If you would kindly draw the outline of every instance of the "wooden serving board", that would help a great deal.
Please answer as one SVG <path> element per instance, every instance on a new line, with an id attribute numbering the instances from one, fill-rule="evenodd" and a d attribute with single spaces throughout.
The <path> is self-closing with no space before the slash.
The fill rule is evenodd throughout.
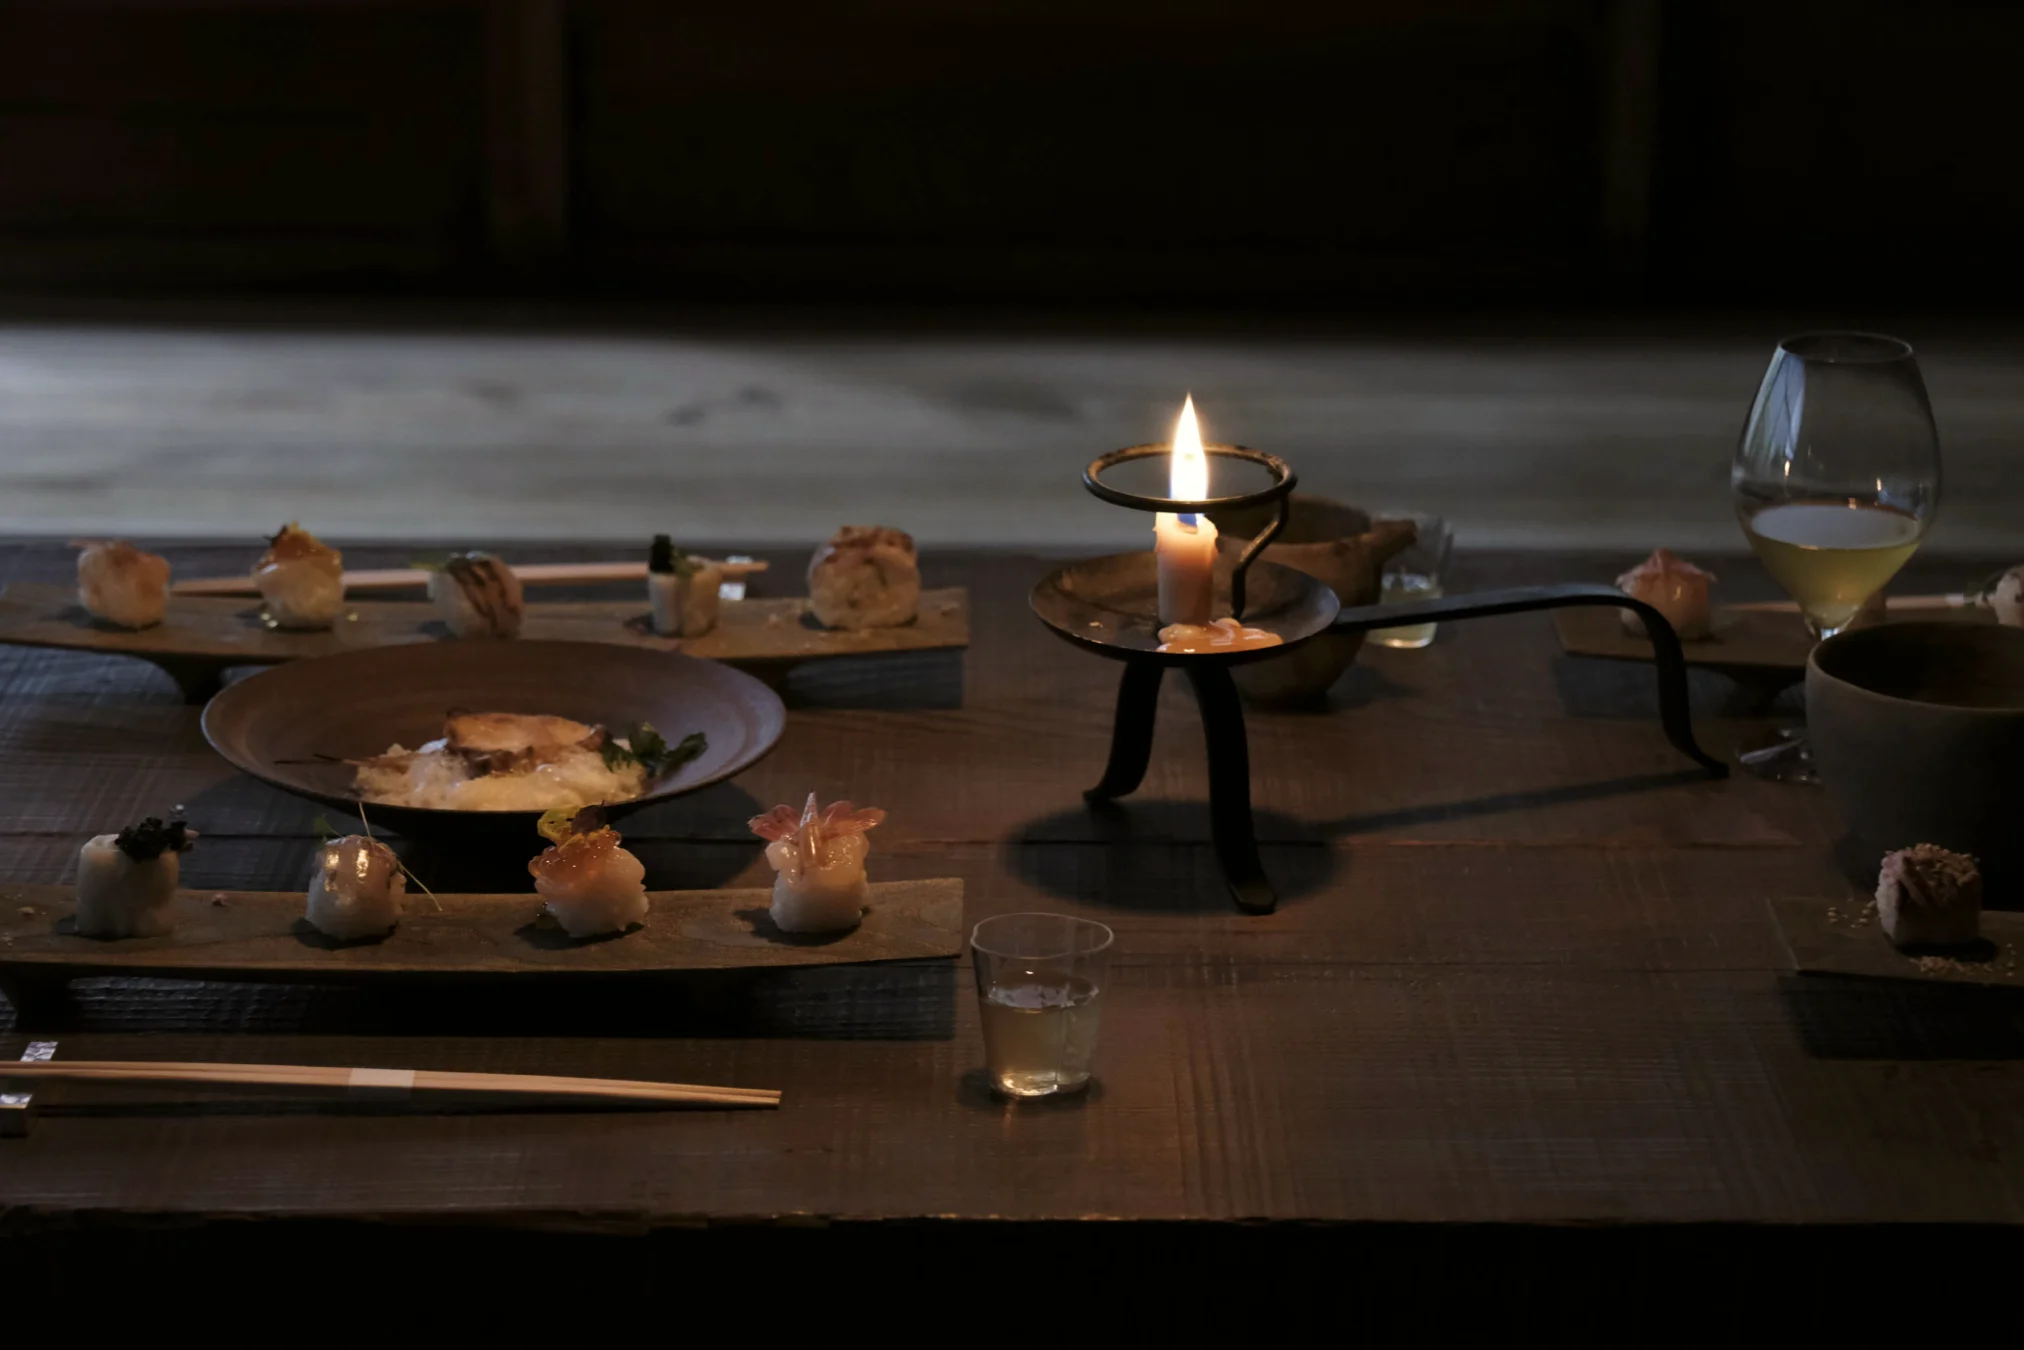
<path id="1" fill-rule="evenodd" d="M 1716 608 L 1710 637 L 1681 642 L 1686 664 L 1726 670 L 1743 675 L 1779 674 L 1794 677 L 1803 674 L 1814 640 L 1797 614 Z M 1653 654 L 1649 640 L 1629 633 L 1622 624 L 1621 611 L 1598 606 L 1553 610 L 1555 627 L 1564 651 L 1571 655 L 1651 662 Z"/>
<path id="2" fill-rule="evenodd" d="M 651 893 L 647 924 L 619 937 L 578 941 L 536 920 L 542 905 L 536 894 L 439 894 L 440 913 L 426 894 L 410 894 L 403 923 L 388 938 L 338 944 L 307 926 L 302 893 L 184 890 L 174 899 L 175 929 L 161 937 L 113 940 L 80 937 L 70 932 L 75 890 L 59 885 L 0 884 L 0 984 L 10 992 L 78 978 L 113 975 L 208 980 L 343 983 L 440 978 L 647 975 L 954 958 L 963 950 L 963 882 L 956 878 L 873 883 L 868 911 L 859 927 L 845 934 L 800 937 L 779 933 L 767 915 L 772 892 L 766 888 Z"/>
<path id="3" fill-rule="evenodd" d="M 1881 930 L 1872 905 L 1860 898 L 1830 908 L 1816 900 L 1778 899 L 1770 901 L 1770 910 L 1798 973 L 1909 981 L 2024 988 L 2024 974 L 2019 971 L 2019 952 L 2024 949 L 2024 913 L 1984 910 L 1981 921 L 1984 942 L 1966 950 L 1905 954 L 1892 945 Z"/>
<path id="4" fill-rule="evenodd" d="M 163 624 L 135 632 L 95 621 L 78 602 L 73 587 L 17 582 L 0 593 L 0 643 L 73 649 L 138 657 L 168 670 L 194 702 L 210 696 L 224 670 L 236 666 L 267 665 L 369 647 L 453 640 L 432 606 L 422 601 L 352 601 L 332 631 L 296 632 L 268 627 L 260 601 L 227 597 L 171 596 Z M 526 639 L 594 641 L 684 653 L 729 663 L 777 670 L 807 661 L 836 657 L 963 648 L 969 643 L 968 591 L 950 588 L 922 592 L 917 619 L 902 626 L 860 630 L 827 630 L 814 621 L 806 597 L 723 601 L 717 628 L 699 639 L 669 639 L 644 631 L 645 604 L 638 599 L 528 603 L 522 635 Z"/>
<path id="5" fill-rule="evenodd" d="M 1792 680 L 1803 676 L 1815 640 L 1797 613 L 1715 606 L 1711 634 L 1708 638 L 1681 641 L 1686 664 L 1727 671 L 1742 678 L 1778 677 Z M 1654 659 L 1649 640 L 1631 634 L 1622 626 L 1621 611 L 1596 606 L 1554 610 L 1554 625 L 1564 651 L 1571 655 L 1642 661 Z M 1916 608 L 1889 617 L 1971 623 L 1995 621 L 1987 610 L 1970 607 L 1946 609 Z"/>

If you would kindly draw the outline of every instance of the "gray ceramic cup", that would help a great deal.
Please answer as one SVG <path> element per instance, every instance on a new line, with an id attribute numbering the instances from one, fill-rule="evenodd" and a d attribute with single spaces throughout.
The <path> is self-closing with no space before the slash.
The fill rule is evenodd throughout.
<path id="1" fill-rule="evenodd" d="M 1980 861 L 1989 900 L 2013 905 L 2024 903 L 2024 629 L 1956 622 L 1907 622 L 1850 630 L 1821 643 L 1810 657 L 1806 677 L 1807 722 L 1818 774 L 1848 833 L 1843 852 L 1852 869 L 1860 862 L 1872 871 L 1885 852 L 1925 841 L 1974 856 Z"/>

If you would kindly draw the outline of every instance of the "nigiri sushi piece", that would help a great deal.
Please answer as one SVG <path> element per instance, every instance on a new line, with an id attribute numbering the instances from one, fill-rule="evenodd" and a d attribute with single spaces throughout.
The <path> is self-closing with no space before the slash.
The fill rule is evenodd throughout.
<path id="1" fill-rule="evenodd" d="M 98 835 L 87 842 L 80 851 L 77 885 L 76 932 L 87 937 L 118 938 L 153 936 L 168 932 L 172 926 L 169 909 L 179 882 L 180 855 L 190 849 L 196 836 L 182 819 L 166 823 L 150 817 L 115 834 Z"/>
<path id="2" fill-rule="evenodd" d="M 553 810 L 543 815 L 537 828 L 553 845 L 527 864 L 548 913 L 570 937 L 582 939 L 622 932 L 645 921 L 648 911 L 644 864 L 622 846 L 619 832 L 603 824 L 600 810 L 594 808 Z"/>
<path id="3" fill-rule="evenodd" d="M 523 586 L 517 575 L 501 559 L 479 552 L 454 555 L 441 569 L 429 575 L 428 592 L 454 635 L 460 638 L 488 637 L 509 638 L 518 636 L 524 617 Z"/>
<path id="4" fill-rule="evenodd" d="M 269 540 L 269 547 L 254 568 L 253 577 L 274 623 L 282 628 L 312 630 L 329 629 L 342 611 L 345 596 L 341 553 L 291 522 Z"/>
<path id="5" fill-rule="evenodd" d="M 159 624 L 165 616 L 171 567 L 166 558 L 141 551 L 124 540 L 107 541 L 78 541 L 77 573 L 80 602 L 93 616 L 118 626 L 139 630 Z"/>
<path id="6" fill-rule="evenodd" d="M 709 633 L 718 623 L 722 569 L 715 564 L 677 551 L 668 535 L 656 536 L 650 553 L 647 580 L 654 632 L 667 637 L 697 637 Z"/>
<path id="7" fill-rule="evenodd" d="M 776 927 L 787 933 L 817 933 L 847 930 L 860 923 L 869 893 L 865 863 L 870 845 L 865 833 L 883 821 L 886 812 L 876 808 L 859 809 L 847 801 L 838 801 L 823 809 L 812 792 L 800 814 L 784 804 L 747 822 L 754 833 L 769 841 L 765 857 L 777 872 L 770 912 Z"/>
<path id="8" fill-rule="evenodd" d="M 1661 547 L 1642 564 L 1615 579 L 1618 589 L 1654 607 L 1666 618 L 1682 641 L 1704 638 L 1711 633 L 1712 619 L 1710 588 L 1717 578 Z M 1621 613 L 1625 628 L 1637 636 L 1647 636 L 1644 623 L 1637 614 L 1627 609 Z"/>
<path id="9" fill-rule="evenodd" d="M 353 835 L 327 841 L 321 846 L 307 896 L 306 919 L 318 932 L 343 941 L 385 935 L 397 925 L 402 915 L 406 893 L 406 877 L 400 861 L 388 846 L 367 836 Z"/>
<path id="10" fill-rule="evenodd" d="M 1882 861 L 1875 897 L 1881 926 L 1892 943 L 1898 946 L 1958 944 L 1972 942 L 1979 936 L 1983 893 L 1982 880 L 1974 859 L 1926 842 L 1887 854 Z"/>
<path id="11" fill-rule="evenodd" d="M 896 626 L 914 620 L 918 609 L 921 581 L 914 541 L 905 532 L 886 527 L 845 526 L 812 557 L 808 575 L 812 610 L 819 622 L 830 628 L 855 629 Z"/>

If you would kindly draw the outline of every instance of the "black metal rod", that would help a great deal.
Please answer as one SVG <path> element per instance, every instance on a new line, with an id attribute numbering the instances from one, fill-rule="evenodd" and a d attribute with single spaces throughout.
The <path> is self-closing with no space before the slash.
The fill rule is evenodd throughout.
<path id="1" fill-rule="evenodd" d="M 1149 763 L 1164 667 L 1157 661 L 1126 660 L 1117 699 L 1110 757 L 1101 783 L 1083 794 L 1090 801 L 1109 801 L 1132 793 L 1141 783 Z"/>
<path id="2" fill-rule="evenodd" d="M 1217 858 L 1234 903 L 1247 914 L 1267 914 L 1275 908 L 1277 897 L 1263 869 L 1256 845 L 1251 805 L 1248 751 L 1242 708 L 1229 666 L 1218 661 L 1183 665 L 1194 687 L 1207 741 L 1212 835 Z"/>
<path id="3" fill-rule="evenodd" d="M 1282 495 L 1278 501 L 1275 517 L 1244 549 L 1233 566 L 1231 579 L 1232 617 L 1241 621 L 1244 615 L 1246 598 L 1246 575 L 1252 563 L 1287 524 L 1290 514 L 1290 497 Z"/>
<path id="4" fill-rule="evenodd" d="M 1213 498 L 1183 499 L 1127 492 L 1102 482 L 1104 472 L 1128 461 L 1172 455 L 1170 444 L 1150 444 L 1128 447 L 1101 455 L 1087 466 L 1082 477 L 1086 488 L 1100 499 L 1133 509 L 1158 512 L 1187 513 L 1236 510 L 1264 503 L 1293 491 L 1298 477 L 1286 460 L 1245 447 L 1205 442 L 1202 447 L 1206 457 L 1239 459 L 1260 465 L 1272 475 L 1272 485 L 1258 491 Z"/>
<path id="5" fill-rule="evenodd" d="M 1331 626 L 1336 632 L 1354 632 L 1420 623 L 1581 606 L 1607 606 L 1634 611 L 1642 620 L 1654 650 L 1662 726 L 1671 744 L 1716 777 L 1726 777 L 1729 766 L 1700 749 L 1693 735 L 1686 668 L 1680 641 L 1668 620 L 1657 609 L 1612 587 L 1592 584 L 1570 584 L 1480 592 L 1393 605 L 1364 606 L 1341 610 Z"/>

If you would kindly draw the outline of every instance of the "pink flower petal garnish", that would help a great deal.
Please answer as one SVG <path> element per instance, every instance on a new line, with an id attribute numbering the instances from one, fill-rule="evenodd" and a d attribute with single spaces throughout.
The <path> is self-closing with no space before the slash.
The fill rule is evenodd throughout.
<path id="1" fill-rule="evenodd" d="M 770 841 L 778 841 L 795 833 L 799 824 L 799 814 L 788 806 L 778 805 L 766 813 L 749 819 L 748 826 L 755 834 Z"/>

